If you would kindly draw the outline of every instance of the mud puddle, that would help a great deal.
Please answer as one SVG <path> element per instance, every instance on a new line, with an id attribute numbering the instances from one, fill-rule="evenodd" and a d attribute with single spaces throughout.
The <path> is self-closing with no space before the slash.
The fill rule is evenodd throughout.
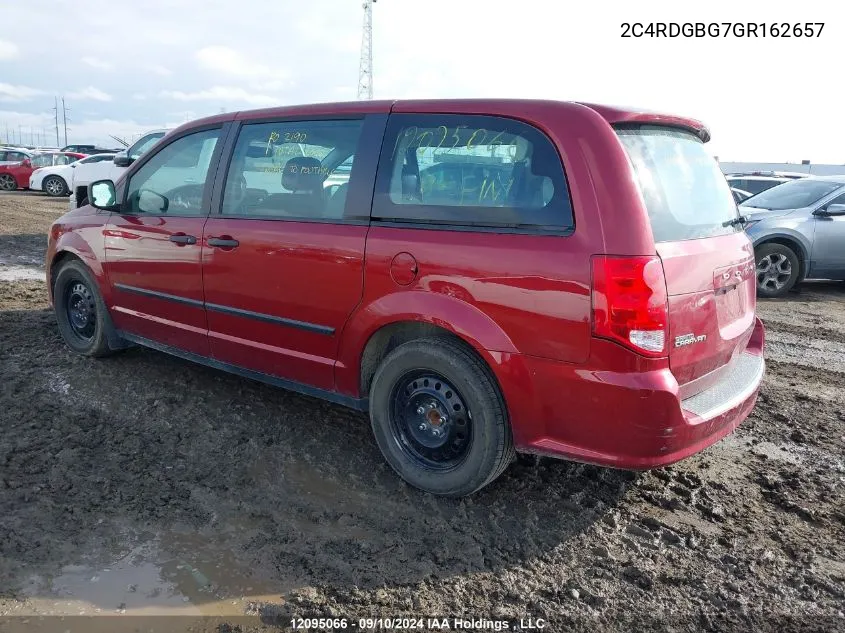
<path id="1" fill-rule="evenodd" d="M 167 532 L 132 545 L 128 552 L 125 547 L 116 546 L 108 553 L 98 556 L 99 560 L 64 566 L 54 574 L 32 575 L 21 589 L 24 599 L 8 612 L 0 615 L 29 616 L 73 615 L 86 616 L 130 615 L 141 616 L 181 615 L 202 616 L 243 616 L 256 604 L 266 605 L 285 604 L 281 594 L 291 589 L 292 585 L 284 586 L 277 580 L 269 581 L 269 571 L 258 572 L 239 561 L 236 554 L 217 541 L 193 533 Z"/>

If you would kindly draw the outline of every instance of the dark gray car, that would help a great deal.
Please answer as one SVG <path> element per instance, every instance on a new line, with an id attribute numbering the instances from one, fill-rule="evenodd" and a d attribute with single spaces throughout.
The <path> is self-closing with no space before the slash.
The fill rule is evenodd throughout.
<path id="1" fill-rule="evenodd" d="M 845 280 L 845 175 L 823 177 L 812 177 L 786 182 L 749 198 L 740 205 L 740 212 L 749 218 L 746 230 L 754 245 L 757 273 L 758 295 L 765 297 L 778 297 L 784 295 L 799 281 L 809 278 Z"/>

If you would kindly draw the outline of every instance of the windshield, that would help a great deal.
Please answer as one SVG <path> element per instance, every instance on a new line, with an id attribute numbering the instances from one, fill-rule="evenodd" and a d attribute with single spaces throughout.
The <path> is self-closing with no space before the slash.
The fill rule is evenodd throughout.
<path id="1" fill-rule="evenodd" d="M 725 224 L 738 217 L 737 208 L 730 188 L 716 161 L 706 150 L 702 141 L 691 133 L 677 129 L 645 125 L 634 127 L 617 129 L 617 133 L 630 159 L 646 205 L 655 241 L 660 242 L 694 239 L 734 233 L 739 230 L 737 226 Z"/>
<path id="2" fill-rule="evenodd" d="M 746 207 L 773 210 L 780 210 L 797 209 L 812 206 L 829 194 L 843 186 L 842 183 L 807 178 L 786 182 L 763 192 L 743 202 L 741 206 Z"/>

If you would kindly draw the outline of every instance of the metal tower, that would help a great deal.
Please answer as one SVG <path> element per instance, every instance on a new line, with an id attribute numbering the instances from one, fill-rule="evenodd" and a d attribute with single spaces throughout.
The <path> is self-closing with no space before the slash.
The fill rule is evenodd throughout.
<path id="1" fill-rule="evenodd" d="M 373 66 L 372 43 L 372 6 L 378 0 L 364 0 L 363 4 L 364 14 L 363 30 L 360 57 L 359 72 L 358 95 L 358 100 L 371 100 L 373 97 L 373 89 L 372 76 Z"/>

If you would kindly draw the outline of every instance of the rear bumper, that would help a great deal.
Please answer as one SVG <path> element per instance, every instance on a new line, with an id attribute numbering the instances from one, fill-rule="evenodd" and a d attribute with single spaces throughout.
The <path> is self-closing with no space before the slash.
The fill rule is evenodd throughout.
<path id="1" fill-rule="evenodd" d="M 527 372 L 532 377 L 535 404 L 532 423 L 523 425 L 527 411 L 511 409 L 515 441 L 518 450 L 626 469 L 648 469 L 671 464 L 703 450 L 730 433 L 749 415 L 755 404 L 765 368 L 764 358 L 765 334 L 762 322 L 757 319 L 747 348 L 734 359 L 731 369 L 714 385 L 693 397 L 681 399 L 677 383 L 668 367 L 649 369 L 649 363 L 644 361 L 630 371 L 617 372 L 585 369 L 538 359 L 528 361 Z"/>

